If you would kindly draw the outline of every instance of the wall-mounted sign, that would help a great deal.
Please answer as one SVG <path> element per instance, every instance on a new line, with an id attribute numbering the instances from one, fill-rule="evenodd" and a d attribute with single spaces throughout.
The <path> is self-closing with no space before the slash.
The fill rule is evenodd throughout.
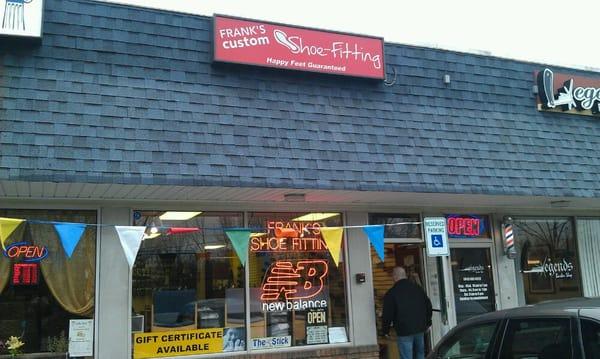
<path id="1" fill-rule="evenodd" d="M 313 308 L 323 308 L 327 307 L 326 281 L 328 274 L 328 264 L 326 260 L 308 259 L 294 262 L 292 261 L 277 261 L 269 268 L 264 278 L 262 286 L 262 293 L 260 298 L 262 302 L 262 310 L 266 312 L 277 311 L 305 310 Z"/>
<path id="2" fill-rule="evenodd" d="M 17 285 L 30 286 L 39 284 L 39 267 L 38 263 L 14 263 L 13 266 L 12 284 Z"/>
<path id="3" fill-rule="evenodd" d="M 447 256 L 449 254 L 446 225 L 446 217 L 429 217 L 423 219 L 423 223 L 425 232 L 425 236 L 427 255 L 431 257 L 438 256 Z"/>
<path id="4" fill-rule="evenodd" d="M 220 62 L 226 62 L 276 68 L 333 74 L 379 79 L 385 79 L 384 60 L 384 43 L 382 38 L 318 30 L 253 20 L 214 15 L 214 60 Z"/>
<path id="5" fill-rule="evenodd" d="M 450 214 L 446 216 L 448 235 L 449 238 L 468 238 L 487 237 L 488 229 L 487 220 L 486 216 Z"/>
<path id="6" fill-rule="evenodd" d="M 565 111 L 571 113 L 576 113 L 590 115 L 596 115 L 600 114 L 600 78 L 587 78 L 556 73 L 547 68 L 536 74 L 538 87 L 538 110 L 546 110 Z"/>
<path id="7" fill-rule="evenodd" d="M 0 0 L 0 9 L 2 16 L 2 24 L 0 28 L 0 36 L 5 37 L 23 37 L 40 38 L 42 35 L 43 0 Z"/>
<path id="8" fill-rule="evenodd" d="M 39 246 L 30 244 L 26 242 L 18 242 L 10 245 L 6 247 L 5 251 L 3 251 L 3 255 L 8 258 L 13 259 L 21 258 L 23 262 L 39 262 L 48 256 L 49 252 L 46 246 Z"/>

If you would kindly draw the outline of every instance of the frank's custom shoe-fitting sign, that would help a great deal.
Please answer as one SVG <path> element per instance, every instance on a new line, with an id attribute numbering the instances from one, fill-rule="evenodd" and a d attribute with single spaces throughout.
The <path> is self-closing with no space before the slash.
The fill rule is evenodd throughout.
<path id="1" fill-rule="evenodd" d="M 378 37 L 360 36 L 343 33 L 317 30 L 265 22 L 215 15 L 214 20 L 214 60 L 218 62 L 226 62 L 267 67 L 379 79 L 385 79 L 383 39 Z"/>

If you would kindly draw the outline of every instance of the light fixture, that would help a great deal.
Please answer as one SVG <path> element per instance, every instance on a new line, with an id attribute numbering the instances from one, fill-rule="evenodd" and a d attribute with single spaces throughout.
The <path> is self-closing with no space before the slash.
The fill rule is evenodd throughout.
<path id="1" fill-rule="evenodd" d="M 225 247 L 225 245 L 221 244 L 219 245 L 205 245 L 204 248 L 206 250 L 211 250 L 220 249 Z"/>
<path id="2" fill-rule="evenodd" d="M 339 213 L 308 213 L 308 214 L 297 217 L 291 220 L 292 221 L 297 221 L 316 222 L 321 221 L 329 218 L 334 217 L 339 215 Z"/>
<path id="3" fill-rule="evenodd" d="M 305 202 L 306 200 L 306 195 L 303 193 L 286 193 L 288 194 L 284 194 L 284 200 L 287 202 Z"/>
<path id="4" fill-rule="evenodd" d="M 181 221 L 188 220 L 202 213 L 203 212 L 184 212 L 172 211 L 168 211 L 164 213 L 159 217 L 159 218 L 164 221 L 164 220 L 177 221 Z"/>
<path id="5" fill-rule="evenodd" d="M 161 233 L 160 233 L 156 232 L 158 233 L 153 233 L 147 234 L 145 233 L 143 238 L 144 240 L 149 239 L 157 238 L 157 237 L 161 236 Z"/>
<path id="6" fill-rule="evenodd" d="M 253 237 L 262 237 L 267 235 L 267 233 L 251 233 L 250 235 L 251 239 Z"/>

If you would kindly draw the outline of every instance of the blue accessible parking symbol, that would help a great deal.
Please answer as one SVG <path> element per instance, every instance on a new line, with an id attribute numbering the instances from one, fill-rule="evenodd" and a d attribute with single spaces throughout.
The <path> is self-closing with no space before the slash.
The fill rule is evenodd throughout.
<path id="1" fill-rule="evenodd" d="M 443 242 L 442 235 L 440 234 L 433 234 L 432 236 L 431 234 L 432 247 L 435 248 L 439 248 L 443 247 Z"/>

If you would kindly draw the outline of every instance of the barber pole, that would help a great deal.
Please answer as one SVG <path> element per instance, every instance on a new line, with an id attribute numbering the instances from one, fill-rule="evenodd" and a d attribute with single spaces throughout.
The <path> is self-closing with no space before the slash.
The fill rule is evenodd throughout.
<path id="1" fill-rule="evenodd" d="M 504 243 L 505 253 L 508 258 L 512 259 L 516 257 L 516 250 L 514 247 L 514 242 L 513 225 L 511 224 L 504 224 Z"/>

